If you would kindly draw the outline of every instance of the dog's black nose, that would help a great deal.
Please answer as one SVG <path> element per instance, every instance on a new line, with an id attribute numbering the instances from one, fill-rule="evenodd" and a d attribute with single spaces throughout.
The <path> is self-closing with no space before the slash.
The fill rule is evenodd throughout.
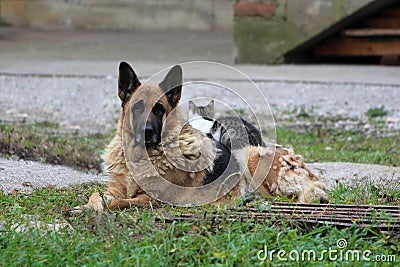
<path id="1" fill-rule="evenodd" d="M 154 126 L 151 124 L 147 123 L 145 126 L 144 130 L 145 134 L 145 142 L 152 142 L 154 135 Z"/>

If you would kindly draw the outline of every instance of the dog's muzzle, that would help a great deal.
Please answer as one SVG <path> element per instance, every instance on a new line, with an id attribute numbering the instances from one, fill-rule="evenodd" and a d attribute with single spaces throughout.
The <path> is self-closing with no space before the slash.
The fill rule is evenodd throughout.
<path id="1" fill-rule="evenodd" d="M 147 122 L 142 129 L 142 131 L 135 133 L 135 138 L 136 144 L 143 144 L 143 140 L 146 147 L 154 147 L 159 143 L 159 139 L 157 131 L 152 123 Z"/>

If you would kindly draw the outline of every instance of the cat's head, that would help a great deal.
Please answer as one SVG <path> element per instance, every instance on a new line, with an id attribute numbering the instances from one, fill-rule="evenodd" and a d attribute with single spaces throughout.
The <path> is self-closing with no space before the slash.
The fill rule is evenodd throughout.
<path id="1" fill-rule="evenodd" d="M 192 127 L 204 133 L 209 133 L 214 123 L 214 114 L 215 116 L 214 107 L 214 100 L 212 100 L 205 106 L 197 106 L 193 101 L 189 101 L 189 122 Z"/>
<path id="2" fill-rule="evenodd" d="M 194 102 L 190 100 L 189 103 L 189 119 L 191 119 L 195 117 L 201 117 L 213 120 L 215 116 L 214 105 L 214 100 L 212 100 L 205 106 L 197 106 Z"/>

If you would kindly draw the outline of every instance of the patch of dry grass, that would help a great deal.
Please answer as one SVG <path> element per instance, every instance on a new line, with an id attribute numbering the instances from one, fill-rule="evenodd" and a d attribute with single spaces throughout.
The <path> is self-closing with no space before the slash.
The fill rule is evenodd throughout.
<path id="1" fill-rule="evenodd" d="M 83 136 L 77 136 L 57 133 L 58 125 L 53 123 L 43 122 L 30 125 L 0 124 L 0 153 L 4 156 L 27 160 L 37 161 L 60 165 L 70 166 L 83 171 L 101 171 L 101 162 L 100 155 L 111 138 L 114 133 L 104 134 L 98 134 Z"/>

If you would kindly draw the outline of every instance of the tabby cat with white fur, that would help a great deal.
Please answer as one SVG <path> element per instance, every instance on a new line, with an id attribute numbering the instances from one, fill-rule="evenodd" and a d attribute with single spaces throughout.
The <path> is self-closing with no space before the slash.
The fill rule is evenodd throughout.
<path id="1" fill-rule="evenodd" d="M 266 145 L 263 141 L 259 130 L 248 122 L 238 116 L 234 117 L 225 117 L 214 120 L 214 102 L 212 101 L 206 106 L 196 106 L 195 102 L 189 101 L 189 121 L 191 125 L 227 147 L 238 162 L 240 168 L 244 173 L 244 180 L 242 177 L 239 183 L 239 195 L 246 200 L 254 192 L 275 196 L 295 196 L 298 202 L 303 203 L 309 203 L 313 201 L 328 202 L 328 196 L 325 185 L 322 181 L 307 168 L 302 160 L 300 155 L 296 155 L 292 149 L 283 148 L 279 145 L 270 143 Z M 261 182 L 261 186 L 253 181 Z"/>
<path id="2" fill-rule="evenodd" d="M 251 146 L 260 147 L 260 151 L 266 146 L 262 139 L 259 129 L 242 118 L 238 116 L 234 116 L 218 118 L 218 120 L 215 119 L 214 104 L 214 100 L 212 100 L 205 106 L 197 106 L 193 101 L 189 101 L 189 122 L 191 126 L 203 132 L 216 141 L 221 143 L 229 149 L 239 164 L 240 170 L 245 175 L 239 184 L 239 191 L 242 198 L 248 197 L 256 188 L 252 183 L 252 179 L 247 167 L 248 161 L 248 151 Z"/>

